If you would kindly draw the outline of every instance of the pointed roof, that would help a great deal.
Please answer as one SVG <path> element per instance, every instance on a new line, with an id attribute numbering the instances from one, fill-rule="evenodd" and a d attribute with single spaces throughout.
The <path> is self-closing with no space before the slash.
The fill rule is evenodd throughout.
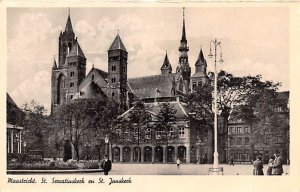
<path id="1" fill-rule="evenodd" d="M 102 99 L 106 97 L 105 95 L 99 86 L 93 81 L 89 81 L 80 91 L 78 97 L 74 98 L 77 99 Z"/>
<path id="2" fill-rule="evenodd" d="M 74 33 L 71 21 L 70 17 L 70 13 L 68 16 L 67 22 L 65 28 L 65 32 L 68 33 Z"/>
<path id="3" fill-rule="evenodd" d="M 57 64 L 55 59 L 55 55 L 54 58 L 53 67 L 51 68 L 56 69 L 57 68 Z"/>
<path id="4" fill-rule="evenodd" d="M 161 69 L 171 69 L 172 71 L 172 66 L 171 65 L 168 58 L 167 51 L 165 57 L 162 67 L 161 65 Z"/>
<path id="5" fill-rule="evenodd" d="M 76 41 L 71 50 L 67 56 L 67 57 L 76 56 L 80 56 L 86 58 L 78 42 L 79 41 Z"/>
<path id="6" fill-rule="evenodd" d="M 185 23 L 185 14 L 184 13 L 185 7 L 183 7 L 183 22 L 182 35 L 181 42 L 187 42 L 186 38 Z"/>
<path id="7" fill-rule="evenodd" d="M 205 61 L 204 55 L 201 47 L 200 52 L 198 58 L 195 65 L 201 65 L 206 64 L 206 59 Z"/>
<path id="8" fill-rule="evenodd" d="M 127 51 L 119 35 L 119 32 L 111 45 L 109 49 L 109 51 L 112 50 L 122 50 L 127 52 Z"/>

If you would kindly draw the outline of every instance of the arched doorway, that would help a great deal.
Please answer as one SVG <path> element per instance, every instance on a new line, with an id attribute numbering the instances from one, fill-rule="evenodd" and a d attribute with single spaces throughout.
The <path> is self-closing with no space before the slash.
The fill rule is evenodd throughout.
<path id="1" fill-rule="evenodd" d="M 130 162 L 130 158 L 131 148 L 129 147 L 124 147 L 123 150 L 123 162 Z"/>
<path id="2" fill-rule="evenodd" d="M 178 158 L 179 158 L 181 162 L 186 162 L 186 147 L 184 146 L 179 146 L 178 149 Z"/>
<path id="3" fill-rule="evenodd" d="M 112 161 L 115 162 L 119 162 L 120 160 L 120 148 L 118 147 L 113 147 L 112 156 Z"/>
<path id="4" fill-rule="evenodd" d="M 133 161 L 136 162 L 141 162 L 141 148 L 139 147 L 134 147 L 133 151 L 134 149 L 133 154 Z"/>
<path id="5" fill-rule="evenodd" d="M 172 146 L 168 146 L 167 149 L 167 162 L 175 162 L 175 148 Z"/>
<path id="6" fill-rule="evenodd" d="M 154 161 L 157 162 L 163 162 L 163 148 L 161 146 L 157 146 L 156 148 L 155 146 L 155 157 Z"/>
<path id="7" fill-rule="evenodd" d="M 152 148 L 148 146 L 144 147 L 144 162 L 152 162 Z"/>

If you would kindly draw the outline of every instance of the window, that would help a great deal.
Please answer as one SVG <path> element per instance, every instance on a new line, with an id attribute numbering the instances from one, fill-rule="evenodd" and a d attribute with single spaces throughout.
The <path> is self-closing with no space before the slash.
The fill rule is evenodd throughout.
<path id="1" fill-rule="evenodd" d="M 242 133 L 242 127 L 237 127 L 237 133 Z"/>
<path id="2" fill-rule="evenodd" d="M 112 77 L 111 80 L 112 83 L 116 82 L 116 78 L 114 77 Z"/>
<path id="3" fill-rule="evenodd" d="M 94 76 L 93 74 L 91 79 L 94 80 Z"/>
<path id="4" fill-rule="evenodd" d="M 112 97 L 116 96 L 115 95 L 114 91 L 113 93 L 112 91 Z"/>
<path id="5" fill-rule="evenodd" d="M 126 70 L 125 66 L 123 66 L 123 67 L 123 71 L 125 74 Z"/>
<path id="6" fill-rule="evenodd" d="M 184 132 L 184 127 L 179 127 L 179 138 L 184 138 L 185 137 Z"/>
<path id="7" fill-rule="evenodd" d="M 240 159 L 242 159 L 242 150 L 238 150 L 237 154 L 237 158 Z"/>
<path id="8" fill-rule="evenodd" d="M 249 145 L 250 140 L 249 137 L 245 137 L 245 145 Z"/>
<path id="9" fill-rule="evenodd" d="M 235 127 L 229 127 L 229 133 L 235 133 Z"/>
<path id="10" fill-rule="evenodd" d="M 73 95 L 70 95 L 70 99 L 73 99 Z"/>
<path id="11" fill-rule="evenodd" d="M 70 74 L 71 77 L 75 75 L 75 72 L 73 70 Z"/>
<path id="12" fill-rule="evenodd" d="M 161 139 L 162 135 L 162 130 L 160 129 L 159 128 L 156 132 L 156 139 Z"/>
<path id="13" fill-rule="evenodd" d="M 147 139 L 151 139 L 151 130 L 152 129 L 148 128 L 147 127 L 146 132 L 145 138 Z"/>
<path id="14" fill-rule="evenodd" d="M 196 87 L 196 82 L 193 82 L 192 88 L 195 89 Z"/>
<path id="15" fill-rule="evenodd" d="M 74 87 L 74 82 L 71 82 L 70 85 L 70 87 Z"/>
<path id="16" fill-rule="evenodd" d="M 173 138 L 174 136 L 174 128 L 172 127 L 170 127 L 169 132 L 169 138 Z"/>
<path id="17" fill-rule="evenodd" d="M 112 67 L 112 71 L 116 71 L 116 66 L 114 64 Z"/>
<path id="18" fill-rule="evenodd" d="M 237 139 L 237 145 L 242 145 L 242 139 L 243 138 L 239 137 Z"/>
<path id="19" fill-rule="evenodd" d="M 250 133 L 250 128 L 249 127 L 245 127 L 244 130 L 245 133 Z"/>
<path id="20" fill-rule="evenodd" d="M 235 140 L 232 136 L 229 141 L 229 145 L 232 146 L 236 145 L 235 144 Z"/>

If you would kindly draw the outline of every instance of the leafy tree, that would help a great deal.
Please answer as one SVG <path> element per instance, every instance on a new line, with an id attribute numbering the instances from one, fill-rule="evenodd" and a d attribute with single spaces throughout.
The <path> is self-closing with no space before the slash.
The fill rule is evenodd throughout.
<path id="1" fill-rule="evenodd" d="M 83 135 L 89 132 L 94 132 L 98 139 L 103 139 L 105 135 L 109 135 L 112 133 L 112 129 L 111 129 L 113 121 L 117 117 L 118 113 L 118 106 L 113 101 L 107 100 L 80 99 L 79 99 L 78 99 L 71 102 L 60 107 L 56 113 L 57 119 L 61 122 L 60 126 L 64 129 L 64 135 L 67 137 L 74 147 L 76 159 L 79 159 L 79 147 L 82 141 L 81 140 Z"/>
<path id="2" fill-rule="evenodd" d="M 167 149 L 168 149 L 168 144 L 169 140 L 175 138 L 173 137 L 175 136 L 170 134 L 170 130 L 173 128 L 172 124 L 174 124 L 176 120 L 176 116 L 175 115 L 177 111 L 175 108 L 175 106 L 170 104 L 171 103 L 165 102 L 167 103 L 160 103 L 159 105 L 159 109 L 156 125 L 157 123 L 156 129 L 161 129 L 163 133 L 163 137 L 161 137 L 165 140 Z M 166 154 L 166 159 L 168 162 L 168 151 Z"/>
<path id="3" fill-rule="evenodd" d="M 140 141 L 140 136 L 142 131 L 144 131 L 143 128 L 143 126 L 147 124 L 151 119 L 151 115 L 150 114 L 147 110 L 143 102 L 142 101 L 138 101 L 134 103 L 129 113 L 129 120 L 128 120 L 130 131 L 136 133 L 136 137 L 134 135 L 134 138 L 136 138 L 138 149 L 139 149 Z M 138 150 L 138 159 L 139 163 L 141 159 L 141 152 L 142 151 Z"/>
<path id="4" fill-rule="evenodd" d="M 45 135 L 47 135 L 48 131 L 48 126 L 47 117 L 45 116 L 46 110 L 43 106 L 37 103 L 33 100 L 30 103 L 26 102 L 22 105 L 21 109 L 26 113 L 23 123 L 22 123 L 24 127 L 24 141 L 26 141 L 28 147 L 26 148 L 31 149 L 38 149 L 44 151 L 44 148 L 46 144 L 46 140 Z"/>

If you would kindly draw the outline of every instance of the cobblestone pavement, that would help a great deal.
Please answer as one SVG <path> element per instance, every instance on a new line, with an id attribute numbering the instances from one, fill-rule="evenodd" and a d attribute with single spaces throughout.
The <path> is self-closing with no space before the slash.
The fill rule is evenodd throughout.
<path id="1" fill-rule="evenodd" d="M 112 175 L 208 175 L 208 171 L 212 164 L 181 164 L 178 171 L 176 164 L 129 164 L 113 163 L 112 170 L 109 174 Z M 219 167 L 223 167 L 224 175 L 252 175 L 253 167 L 251 164 L 235 164 L 233 167 L 228 164 L 220 164 Z M 283 175 L 289 175 L 289 165 L 283 165 L 284 173 Z M 264 165 L 264 172 L 266 172 L 268 165 Z M 100 174 L 98 173 L 90 173 L 93 174 Z M 104 173 L 99 173 L 102 174 Z"/>

